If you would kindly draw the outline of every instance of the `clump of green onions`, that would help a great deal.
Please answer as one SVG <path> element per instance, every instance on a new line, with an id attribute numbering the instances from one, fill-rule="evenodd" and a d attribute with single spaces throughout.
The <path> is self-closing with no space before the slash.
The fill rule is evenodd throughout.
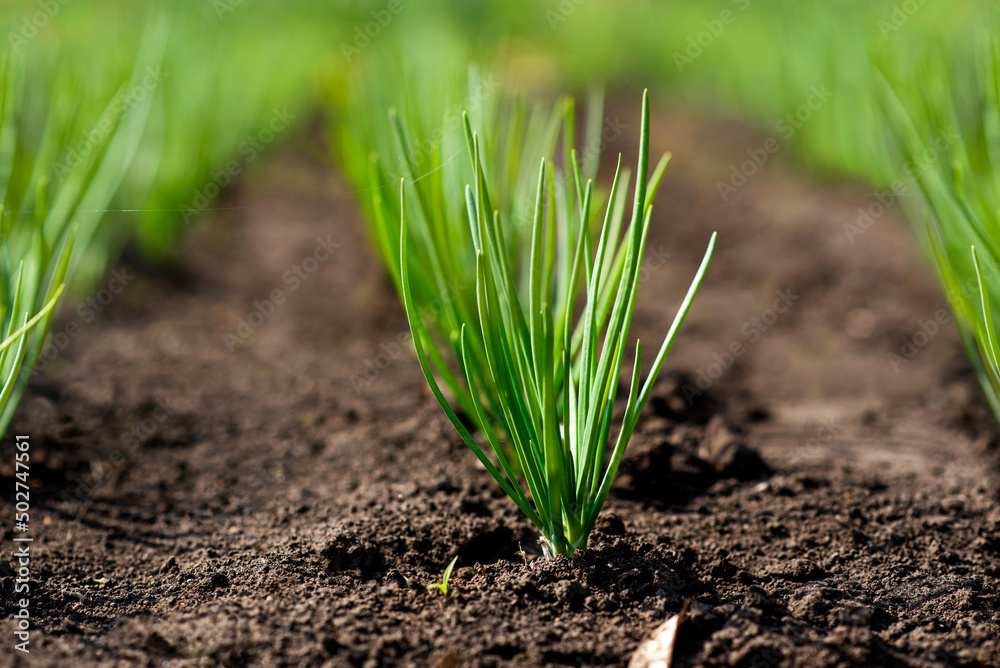
<path id="1" fill-rule="evenodd" d="M 480 462 L 541 533 L 540 543 L 546 556 L 569 555 L 585 548 L 637 421 L 666 356 L 700 286 L 715 246 L 715 234 L 644 383 L 640 383 L 641 343 L 636 341 L 630 390 L 616 436 L 612 437 L 613 414 L 638 287 L 643 253 L 651 219 L 652 201 L 669 159 L 665 154 L 648 182 L 649 108 L 648 91 L 643 97 L 640 152 L 631 221 L 623 231 L 624 207 L 617 206 L 622 172 L 620 157 L 595 252 L 589 225 L 594 182 L 583 182 L 575 152 L 570 155 L 571 188 L 577 216 L 574 242 L 565 227 L 556 229 L 556 169 L 543 159 L 538 172 L 529 256 L 523 259 L 529 267 L 526 294 L 520 294 L 511 265 L 519 259 L 511 256 L 498 210 L 494 209 L 484 170 L 480 139 L 465 116 L 465 130 L 476 183 L 465 187 L 467 212 L 475 259 L 476 313 L 461 325 L 458 343 L 462 371 L 479 424 L 485 411 L 479 392 L 486 392 L 511 443 L 506 448 L 493 430 L 484 430 L 487 449 L 467 430 L 445 397 L 434 375 L 448 373 L 417 307 L 412 292 L 405 187 L 401 199 L 400 274 L 404 303 L 421 369 L 437 401 Z M 471 350 L 481 351 L 489 385 L 476 381 L 470 361 Z M 575 299 L 582 288 L 586 296 L 574 328 Z"/>
<path id="2" fill-rule="evenodd" d="M 922 211 L 911 210 L 910 215 L 926 224 L 926 238 L 940 278 L 953 309 L 963 344 L 995 416 L 1000 420 L 1000 346 L 995 319 L 1000 310 L 1000 170 L 1000 40 L 992 35 L 974 42 L 974 59 L 958 58 L 940 48 L 916 59 L 925 76 L 919 85 L 912 84 L 912 59 L 907 62 L 906 73 L 889 74 L 882 81 L 883 100 L 899 141 L 911 166 L 908 171 L 918 186 Z M 948 137 L 944 150 L 933 139 Z"/>
<path id="3" fill-rule="evenodd" d="M 410 288 L 415 308 L 447 346 L 428 349 L 452 398 L 480 432 L 503 430 L 502 409 L 492 399 L 497 396 L 484 352 L 476 338 L 469 341 L 469 350 L 463 353 L 460 346 L 461 326 L 477 314 L 475 231 L 468 224 L 465 185 L 477 179 L 474 169 L 480 169 L 491 185 L 491 205 L 498 210 L 514 282 L 523 289 L 528 284 L 537 168 L 541 158 L 554 155 L 561 140 L 566 165 L 575 139 L 576 111 L 572 98 L 529 105 L 520 97 L 505 94 L 498 80 L 473 66 L 466 70 L 453 64 L 465 60 L 461 50 L 452 58 L 442 57 L 451 51 L 419 54 L 418 65 L 403 69 L 394 50 L 373 59 L 357 71 L 357 82 L 336 136 L 343 166 L 365 197 L 360 198 L 367 210 L 371 237 L 401 298 L 402 294 L 400 259 L 400 201 L 391 193 L 402 175 L 414 203 L 407 215 L 410 223 Z M 549 214 L 561 234 L 557 241 L 563 249 L 555 269 L 567 285 L 572 258 L 572 242 L 581 220 L 588 223 L 595 216 L 575 217 L 567 180 L 560 173 L 551 185 Z M 578 171 L 586 178 L 596 177 L 603 119 L 603 93 L 595 87 L 588 97 L 584 135 L 587 148 Z M 477 130 L 481 154 L 491 156 L 477 165 L 462 158 L 468 151 L 467 127 Z M 477 410 L 464 377 L 453 373 L 451 366 L 461 363 L 468 368 L 479 389 L 482 411 Z M 568 302 L 564 294 L 551 305 L 556 322 L 562 326 Z M 462 103 L 476 108 L 474 116 L 462 116 Z M 600 195 L 593 195 L 588 206 L 596 213 Z M 625 171 L 619 185 L 626 187 L 629 174 Z M 574 347 L 578 349 L 582 338 L 574 335 Z"/>

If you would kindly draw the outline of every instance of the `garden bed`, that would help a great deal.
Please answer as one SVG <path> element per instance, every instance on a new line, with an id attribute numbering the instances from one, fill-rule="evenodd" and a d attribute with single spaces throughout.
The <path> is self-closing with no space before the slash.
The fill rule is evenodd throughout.
<path id="1" fill-rule="evenodd" d="M 675 153 L 656 206 L 633 332 L 658 343 L 696 268 L 711 230 L 720 231 L 715 259 L 644 415 L 589 550 L 574 559 L 541 560 L 532 530 L 459 439 L 429 393 L 409 345 L 403 312 L 369 245 L 349 187 L 301 145 L 253 166 L 190 236 L 175 267 L 168 271 L 121 264 L 135 278 L 91 322 L 67 308 L 54 333 L 76 321 L 81 331 L 26 393 L 12 430 L 31 436 L 34 547 L 31 656 L 4 650 L 0 666 L 169 665 L 181 666 L 623 665 L 640 641 L 691 598 L 689 619 L 680 629 L 677 665 L 773 666 L 872 665 L 1000 665 L 1000 511 L 996 491 L 996 428 L 951 324 L 931 329 L 946 301 L 893 206 L 855 236 L 846 230 L 876 198 L 863 183 L 811 186 L 783 147 L 722 203 L 717 186 L 767 137 L 718 120 L 657 111 L 651 150 Z M 634 163 L 638 124 L 606 146 L 606 161 L 621 150 Z M 458 555 L 448 597 L 426 589 Z M 608 109 L 608 117 L 639 118 L 634 106 Z M 13 577 L 0 581 L 4 604 L 13 599 Z M 15 624 L 0 620 L 0 636 L 9 644 Z"/>

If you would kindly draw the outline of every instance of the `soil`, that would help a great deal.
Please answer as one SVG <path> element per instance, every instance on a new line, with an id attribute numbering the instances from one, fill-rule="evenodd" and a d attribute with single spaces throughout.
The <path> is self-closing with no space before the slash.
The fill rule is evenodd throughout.
<path id="1" fill-rule="evenodd" d="M 844 228 L 877 199 L 863 183 L 814 184 L 784 146 L 723 203 L 717 185 L 767 136 L 712 117 L 657 111 L 652 148 L 675 153 L 654 213 L 647 267 L 633 331 L 649 342 L 663 335 L 714 229 L 720 243 L 706 282 L 671 354 L 588 550 L 571 559 L 543 560 L 533 531 L 460 442 L 426 388 L 408 342 L 403 314 L 367 243 L 353 194 L 308 138 L 256 165 L 192 231 L 174 267 L 154 269 L 126 259 L 118 268 L 134 278 L 90 323 L 67 307 L 56 330 L 76 321 L 81 331 L 31 384 L 12 429 L 31 441 L 31 654 L 14 651 L 14 578 L 3 562 L 0 666 L 624 666 L 640 641 L 691 598 L 674 666 L 1000 666 L 1000 510 L 997 493 L 997 432 L 952 325 L 932 322 L 947 305 L 896 204 L 851 240 Z M 635 160 L 637 121 L 605 150 Z M 455 554 L 459 559 L 446 596 L 429 589 Z M 13 474 L 13 445 L 8 439 L 0 465 L 5 481 Z M 0 514 L 12 517 L 13 485 L 5 482 Z M 631 103 L 607 110 L 627 122 L 639 115 Z M 5 519 L 4 556 L 9 560 L 13 535 Z"/>

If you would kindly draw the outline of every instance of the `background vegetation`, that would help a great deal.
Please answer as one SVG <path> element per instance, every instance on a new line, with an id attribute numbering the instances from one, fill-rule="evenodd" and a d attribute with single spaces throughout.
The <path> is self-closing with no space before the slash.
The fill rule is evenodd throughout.
<path id="1" fill-rule="evenodd" d="M 256 158 L 325 116 L 334 155 L 361 192 L 358 198 L 374 222 L 398 204 L 382 195 L 393 174 L 405 175 L 387 109 L 393 107 L 420 131 L 429 165 L 462 137 L 453 121 L 455 105 L 470 106 L 467 63 L 479 62 L 482 81 L 497 81 L 506 94 L 554 103 L 562 91 L 584 100 L 592 82 L 603 81 L 617 94 L 649 87 L 654 101 L 742 117 L 789 143 L 819 178 L 835 174 L 863 178 L 884 192 L 919 192 L 922 196 L 900 198 L 942 281 L 987 394 L 997 412 L 998 348 L 992 321 L 999 307 L 997 242 L 1000 135 L 996 5 L 972 0 L 918 0 L 828 3 L 773 0 L 562 2 L 427 0 L 319 1 L 207 0 L 95 3 L 72 0 L 14 0 L 1 9 L 0 197 L 3 206 L 0 272 L 4 333 L 11 334 L 45 308 L 66 278 L 71 296 L 87 295 L 128 242 L 152 261 L 167 261 L 184 229 Z M 15 344 L 3 362 L 4 428 L 52 320 L 44 315 L 24 341 L 23 366 Z M 485 168 L 502 201 L 514 202 L 527 177 L 488 173 L 510 164 L 491 158 Z M 502 122 L 516 108 L 485 102 L 473 117 L 482 128 Z M 554 136 L 540 136 L 528 143 L 539 155 L 556 150 Z M 386 249 L 373 223 L 373 238 L 388 258 L 394 249 Z M 375 182 L 366 155 L 379 154 Z M 579 137 L 585 134 L 586 115 L 580 114 Z"/>

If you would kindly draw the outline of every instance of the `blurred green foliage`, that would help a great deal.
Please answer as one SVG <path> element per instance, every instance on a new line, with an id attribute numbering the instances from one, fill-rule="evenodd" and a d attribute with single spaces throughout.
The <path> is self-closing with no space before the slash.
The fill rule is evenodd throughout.
<path id="1" fill-rule="evenodd" d="M 376 130 L 390 101 L 375 99 L 356 83 L 377 59 L 395 58 L 414 70 L 448 58 L 461 77 L 472 60 L 509 90 L 550 101 L 566 89 L 579 95 L 596 79 L 612 90 L 649 88 L 657 100 L 742 117 L 787 141 L 816 172 L 857 175 L 884 189 L 901 180 L 916 183 L 924 198 L 907 198 L 906 209 L 931 250 L 969 340 L 989 338 L 981 298 L 955 298 L 951 283 L 979 285 L 970 251 L 975 242 L 990 295 L 996 295 L 997 238 L 996 77 L 987 73 L 996 56 L 997 4 L 980 0 L 850 0 L 830 2 L 791 0 L 421 0 L 174 0 L 83 2 L 76 0 L 7 0 L 0 9 L 3 121 L 0 137 L 3 328 L 43 309 L 74 229 L 75 240 L 66 270 L 80 291 L 92 288 L 129 238 L 151 259 L 168 259 L 185 227 L 261 154 L 301 133 L 322 109 L 331 119 L 333 142 L 357 141 L 386 160 L 394 159 L 391 137 Z M 447 99 L 432 70 L 405 82 L 429 91 L 395 104 L 407 114 L 422 114 L 429 156 L 436 147 L 433 130 Z M 798 112 L 818 87 L 831 92 L 790 135 L 778 125 Z M 962 137 L 926 161 L 919 158 L 941 133 Z M 370 115 L 349 139 L 342 119 L 360 108 Z M 338 150 L 356 184 L 368 168 Z M 46 317 L 28 340 L 29 362 L 48 326 Z M 19 313 L 13 313 L 16 278 L 23 260 L 25 269 Z M 990 354 L 975 357 L 988 384 Z M 372 215 L 370 194 L 358 193 Z M 501 189 L 506 179 L 489 175 Z"/>

